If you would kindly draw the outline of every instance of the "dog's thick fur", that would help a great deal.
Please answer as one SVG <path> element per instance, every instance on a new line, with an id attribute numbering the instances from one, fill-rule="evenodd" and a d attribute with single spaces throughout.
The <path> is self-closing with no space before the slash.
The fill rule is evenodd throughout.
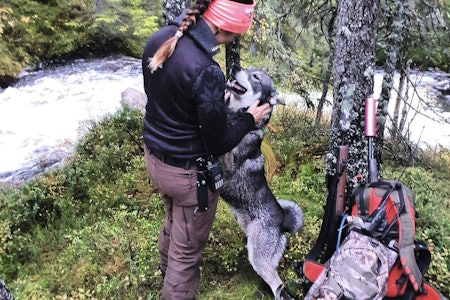
<path id="1" fill-rule="evenodd" d="M 286 231 L 294 235 L 303 225 L 303 214 L 301 209 L 295 202 L 286 200 L 277 200 L 268 186 L 264 170 L 264 158 L 260 149 L 265 127 L 269 121 L 274 105 L 279 104 L 284 105 L 284 101 L 275 89 L 272 80 L 265 72 L 258 68 L 252 67 L 244 69 L 234 67 L 227 85 L 228 95 L 227 104 L 230 111 L 229 116 L 229 122 L 233 123 L 257 98 L 261 103 L 270 103 L 271 112 L 264 120 L 256 124 L 254 129 L 250 131 L 234 149 L 220 158 L 224 173 L 224 185 L 220 191 L 220 195 L 229 205 L 238 223 L 247 236 L 247 244 L 249 261 L 256 272 L 270 287 L 276 299 L 294 299 L 286 291 L 277 271 L 278 264 L 284 252 L 286 243 Z"/>

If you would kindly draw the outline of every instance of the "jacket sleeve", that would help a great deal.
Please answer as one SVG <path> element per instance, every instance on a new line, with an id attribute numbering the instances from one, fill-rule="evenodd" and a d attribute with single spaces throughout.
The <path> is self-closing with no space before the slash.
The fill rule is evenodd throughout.
<path id="1" fill-rule="evenodd" d="M 201 125 L 203 134 L 210 154 L 217 156 L 222 155 L 234 148 L 242 139 L 255 125 L 253 116 L 249 113 L 240 113 L 236 120 L 234 116 L 232 125 L 227 121 L 226 106 L 224 102 L 225 84 L 225 79 L 223 73 L 217 65 L 210 65 L 201 71 L 194 81 L 193 90 L 193 95 L 196 100 L 199 125 Z"/>

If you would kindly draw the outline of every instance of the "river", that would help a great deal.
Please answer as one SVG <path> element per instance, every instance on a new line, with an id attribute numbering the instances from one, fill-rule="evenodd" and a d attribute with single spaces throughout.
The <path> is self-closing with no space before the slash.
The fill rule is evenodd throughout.
<path id="1" fill-rule="evenodd" d="M 96 120 L 114 112 L 121 106 L 121 93 L 130 87 L 143 92 L 140 59 L 122 56 L 112 56 L 103 59 L 85 60 L 78 60 L 68 64 L 42 70 L 23 73 L 15 85 L 0 91 L 0 182 L 16 183 L 61 165 L 66 157 L 72 153 L 75 144 L 84 131 L 83 121 Z M 417 115 L 410 127 L 412 137 L 433 146 L 437 144 L 450 148 L 450 125 L 433 121 L 427 117 Z M 416 79 L 422 96 L 427 96 L 429 85 L 436 77 L 421 73 Z M 381 82 L 381 74 L 377 74 L 375 78 L 376 88 L 373 95 L 377 96 Z M 420 110 L 426 115 L 433 113 L 423 106 Z M 450 118 L 450 114 L 439 111 L 438 116 Z"/>
<path id="2" fill-rule="evenodd" d="M 33 175 L 59 166 L 64 158 L 73 152 L 74 145 L 84 130 L 83 122 L 89 120 L 96 120 L 102 117 L 115 112 L 120 106 L 121 92 L 130 87 L 143 91 L 140 60 L 122 56 L 113 56 L 102 59 L 86 60 L 78 60 L 65 65 L 34 72 L 25 72 L 14 86 L 6 88 L 0 95 L 0 181 L 7 182 L 17 182 Z"/>

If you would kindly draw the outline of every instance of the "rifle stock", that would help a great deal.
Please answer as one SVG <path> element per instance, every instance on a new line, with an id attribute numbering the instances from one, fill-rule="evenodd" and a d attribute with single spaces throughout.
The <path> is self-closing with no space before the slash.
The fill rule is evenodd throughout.
<path id="1" fill-rule="evenodd" d="M 340 145 L 338 149 L 337 166 L 336 170 L 338 173 L 339 180 L 338 181 L 336 190 L 335 209 L 335 216 L 342 216 L 344 212 L 345 206 L 346 179 L 347 173 L 348 146 L 344 145 Z"/>

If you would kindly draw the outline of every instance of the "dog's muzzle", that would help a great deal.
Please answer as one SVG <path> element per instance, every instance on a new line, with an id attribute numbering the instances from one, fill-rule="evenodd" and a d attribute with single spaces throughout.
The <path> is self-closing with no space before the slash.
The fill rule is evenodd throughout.
<path id="1" fill-rule="evenodd" d="M 234 79 L 232 80 L 227 81 L 226 88 L 231 92 L 240 95 L 244 94 L 247 90 L 247 89 L 242 86 Z"/>

